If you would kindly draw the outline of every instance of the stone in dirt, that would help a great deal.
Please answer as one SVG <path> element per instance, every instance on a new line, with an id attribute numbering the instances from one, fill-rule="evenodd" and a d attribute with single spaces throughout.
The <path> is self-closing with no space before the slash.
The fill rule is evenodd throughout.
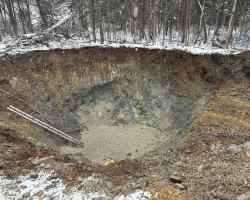
<path id="1" fill-rule="evenodd" d="M 30 173 L 30 178 L 33 179 L 37 179 L 39 177 L 38 174 L 34 173 L 32 173 L 31 175 Z"/>
<path id="2" fill-rule="evenodd" d="M 23 194 L 22 197 L 25 198 L 29 197 L 30 196 L 30 192 L 27 192 Z"/>
<path id="3" fill-rule="evenodd" d="M 137 189 L 142 188 L 142 183 L 136 183 L 134 182 L 130 185 L 132 185 L 133 189 Z"/>
<path id="4" fill-rule="evenodd" d="M 7 195 L 10 196 L 15 196 L 16 194 L 16 192 L 11 190 L 9 191 L 7 191 Z"/>
<path id="5" fill-rule="evenodd" d="M 237 96 L 239 94 L 237 92 L 234 92 L 230 93 L 230 96 Z"/>
<path id="6" fill-rule="evenodd" d="M 170 176 L 170 181 L 174 183 L 182 183 L 183 181 L 184 180 L 180 177 L 175 175 L 171 175 L 173 176 Z"/>
<path id="7" fill-rule="evenodd" d="M 15 182 L 18 184 L 22 183 L 22 180 L 19 179 Z"/>
<path id="8" fill-rule="evenodd" d="M 23 189 L 28 188 L 26 187 L 28 186 L 24 185 L 19 186 Z"/>
<path id="9" fill-rule="evenodd" d="M 247 150 L 246 153 L 246 155 L 249 159 L 250 157 L 250 150 Z"/>
<path id="10" fill-rule="evenodd" d="M 188 188 L 184 185 L 179 183 L 176 183 L 175 185 L 178 189 L 182 190 L 186 190 Z"/>

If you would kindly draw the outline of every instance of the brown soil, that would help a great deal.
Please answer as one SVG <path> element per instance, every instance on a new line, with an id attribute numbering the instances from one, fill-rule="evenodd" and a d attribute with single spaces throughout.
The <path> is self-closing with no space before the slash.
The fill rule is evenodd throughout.
<path id="1" fill-rule="evenodd" d="M 130 184 L 142 180 L 147 180 L 148 184 L 143 189 L 151 192 L 153 199 L 181 199 L 205 199 L 236 199 L 250 190 L 249 148 L 250 134 L 250 125 L 249 102 L 250 98 L 249 53 L 236 56 L 211 55 L 197 56 L 186 54 L 182 52 L 170 52 L 140 49 L 136 51 L 129 49 L 102 49 L 89 48 L 80 50 L 41 52 L 32 53 L 18 57 L 3 57 L 0 66 L 2 83 L 1 88 L 16 95 L 41 111 L 56 126 L 65 131 L 79 128 L 83 133 L 76 133 L 78 137 L 88 132 L 92 135 L 81 136 L 84 142 L 89 141 L 81 152 L 71 153 L 63 154 L 57 149 L 72 146 L 59 138 L 55 137 L 36 126 L 7 111 L 6 107 L 11 104 L 23 109 L 43 120 L 43 118 L 17 100 L 1 94 L 0 119 L 0 171 L 10 178 L 15 178 L 22 174 L 27 174 L 42 167 L 34 161 L 38 158 L 42 159 L 46 167 L 54 169 L 60 177 L 70 185 L 77 186 L 79 177 L 85 178 L 94 173 L 99 175 L 113 184 L 116 189 L 111 192 L 114 196 Z M 89 162 L 95 160 L 99 163 L 108 158 L 115 159 L 116 163 L 106 166 Z M 181 178 L 183 189 L 173 183 L 169 177 L 174 174 Z M 79 164 L 75 158 L 81 154 L 83 158 Z M 144 86 L 151 89 L 144 92 Z M 153 133 L 160 135 L 158 139 Z M 88 126 L 82 127 L 82 123 Z M 140 128 L 147 126 L 144 130 Z"/>

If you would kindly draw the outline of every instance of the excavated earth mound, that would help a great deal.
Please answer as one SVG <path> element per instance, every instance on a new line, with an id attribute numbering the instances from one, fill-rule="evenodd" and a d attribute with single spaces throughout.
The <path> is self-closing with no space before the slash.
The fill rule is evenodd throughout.
<path id="1" fill-rule="evenodd" d="M 249 163 L 250 119 L 249 111 L 250 105 L 250 53 L 246 52 L 238 55 L 194 55 L 179 51 L 173 51 L 121 48 L 105 48 L 90 47 L 77 50 L 58 50 L 28 53 L 24 55 L 4 56 L 0 58 L 0 130 L 4 138 L 13 138 L 17 133 L 22 136 L 25 147 L 32 148 L 43 147 L 75 161 L 92 166 L 105 163 L 109 158 L 127 167 L 126 162 L 132 162 L 136 160 L 143 165 L 143 169 L 135 167 L 134 171 L 138 170 L 150 179 L 149 191 L 159 193 L 158 199 L 233 199 L 249 191 L 250 177 Z M 11 105 L 77 139 L 83 145 L 76 145 L 5 109 Z M 117 175 L 114 181 L 108 172 L 96 168 L 92 170 L 96 173 L 108 174 L 109 180 L 117 183 Z M 176 184 L 170 177 L 173 173 L 185 178 Z M 132 172 L 131 179 L 136 178 Z M 19 144 L 15 138 L 14 143 Z"/>

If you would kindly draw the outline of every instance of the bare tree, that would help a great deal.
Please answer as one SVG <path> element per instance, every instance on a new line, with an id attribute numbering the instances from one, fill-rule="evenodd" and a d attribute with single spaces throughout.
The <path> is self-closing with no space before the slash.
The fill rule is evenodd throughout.
<path id="1" fill-rule="evenodd" d="M 234 0 L 233 10 L 232 11 L 229 23 L 228 30 L 229 28 L 227 37 L 226 42 L 226 46 L 227 50 L 229 48 L 229 44 L 231 39 L 234 26 L 234 20 L 236 12 L 237 6 L 237 4 L 238 0 Z"/>
<path id="2" fill-rule="evenodd" d="M 100 41 L 101 44 L 105 43 L 104 42 L 104 36 L 103 27 L 103 23 L 102 8 L 102 3 L 100 0 L 98 3 L 98 18 L 99 24 L 98 22 L 99 27 Z"/>
<path id="3" fill-rule="evenodd" d="M 9 20 L 10 18 L 10 24 L 11 24 L 14 36 L 17 37 L 18 33 L 18 29 L 16 17 L 14 8 L 13 4 L 13 0 L 5 0 L 5 3 L 8 10 Z"/>
<path id="4" fill-rule="evenodd" d="M 196 39 L 194 43 L 196 44 L 198 41 L 200 36 L 201 36 L 202 30 L 203 28 L 204 38 L 204 43 L 208 42 L 207 41 L 207 35 L 206 24 L 205 15 L 204 13 L 206 0 L 203 1 L 203 4 L 201 4 L 200 0 L 197 0 L 198 6 L 200 9 L 201 14 L 200 15 L 200 20 L 199 27 Z"/>
<path id="5" fill-rule="evenodd" d="M 225 5 L 225 0 L 223 0 L 222 3 L 219 2 L 217 14 L 216 16 L 215 29 L 212 40 L 213 43 L 218 33 L 220 28 L 221 28 L 222 22 L 223 12 Z"/>
<path id="6" fill-rule="evenodd" d="M 191 3 L 190 5 L 191 0 L 182 0 L 185 2 L 183 3 L 184 5 L 183 22 L 182 23 L 182 40 L 181 40 L 183 44 L 188 45 L 189 41 L 189 33 L 190 29 L 189 31 L 190 15 L 190 11 Z"/>
<path id="7" fill-rule="evenodd" d="M 93 41 L 96 42 L 96 29 L 95 25 L 96 27 L 95 23 L 96 25 L 95 14 L 95 0 L 91 0 L 90 3 L 91 16 L 91 20 L 92 30 Z"/>
<path id="8" fill-rule="evenodd" d="M 21 0 L 16 0 L 18 8 L 19 17 L 21 22 L 22 28 L 24 35 L 26 32 L 26 22 L 25 24 L 26 19 L 25 12 L 22 6 L 22 2 L 19 1 Z"/>
<path id="9" fill-rule="evenodd" d="M 47 28 L 52 25 L 53 18 L 52 9 L 52 2 L 48 1 L 50 0 L 46 0 L 40 1 L 42 0 L 36 0 L 37 8 L 38 6 L 40 17 L 41 15 L 42 23 L 42 28 L 46 29 Z"/>
<path id="10" fill-rule="evenodd" d="M 63 35 L 67 39 L 76 35 L 95 42 L 98 40 L 103 44 L 105 39 L 109 42 L 134 42 L 136 43 L 144 41 L 154 43 L 160 40 L 162 45 L 166 45 L 168 41 L 187 45 L 199 43 L 211 43 L 221 48 L 229 48 L 229 45 L 237 43 L 245 46 L 249 40 L 250 0 L 150 0 L 0 0 L 0 28 L 2 37 L 10 36 L 15 37 L 20 33 L 30 33 L 34 31 L 46 30 L 59 22 L 62 13 L 60 9 L 68 5 L 70 9 L 64 9 L 72 12 L 73 16 L 70 20 L 66 20 L 59 23 L 59 27 L 53 29 L 53 31 Z M 38 23 L 34 23 L 31 16 L 34 12 L 35 5 L 40 16 Z M 232 33 L 234 29 L 237 30 L 232 41 Z M 225 28 L 228 28 L 228 32 L 224 32 Z M 232 14 L 228 13 L 232 8 Z"/>
<path id="11" fill-rule="evenodd" d="M 3 30 L 5 32 L 7 32 L 8 27 L 7 29 L 8 24 L 7 26 L 8 23 L 6 17 L 5 5 L 4 1 L 2 2 L 0 2 L 0 16 L 2 27 L 0 25 L 0 29 L 1 28 L 3 29 L 1 30 L 3 34 Z"/>

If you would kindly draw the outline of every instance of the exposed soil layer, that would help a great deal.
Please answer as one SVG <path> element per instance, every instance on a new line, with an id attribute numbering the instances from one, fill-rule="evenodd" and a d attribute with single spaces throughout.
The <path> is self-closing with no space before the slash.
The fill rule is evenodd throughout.
<path id="1" fill-rule="evenodd" d="M 238 55 L 193 55 L 177 51 L 167 51 L 121 48 L 117 49 L 92 47 L 75 50 L 34 52 L 23 55 L 0 57 L 0 88 L 23 100 L 28 104 L 0 92 L 0 116 L 1 164 L 0 169 L 12 179 L 25 171 L 36 170 L 37 165 L 27 162 L 34 157 L 51 157 L 47 161 L 63 179 L 72 185 L 77 184 L 76 180 L 78 176 L 89 177 L 92 173 L 99 174 L 114 185 L 111 196 L 123 191 L 134 190 L 128 184 L 146 180 L 147 184 L 142 187 L 150 192 L 159 194 L 155 199 L 235 199 L 249 192 L 250 174 L 249 165 L 250 117 L 249 110 L 250 91 L 249 82 L 250 57 L 248 52 Z M 5 107 L 12 105 L 68 133 L 83 143 L 83 147 L 75 146 L 10 112 Z M 97 165 L 108 159 L 115 159 L 116 165 L 107 166 Z M 174 174 L 181 178 L 180 185 L 173 183 L 169 177 Z M 30 105 L 46 117 L 36 113 L 26 104 Z M 76 159 L 82 163 L 75 163 Z"/>

